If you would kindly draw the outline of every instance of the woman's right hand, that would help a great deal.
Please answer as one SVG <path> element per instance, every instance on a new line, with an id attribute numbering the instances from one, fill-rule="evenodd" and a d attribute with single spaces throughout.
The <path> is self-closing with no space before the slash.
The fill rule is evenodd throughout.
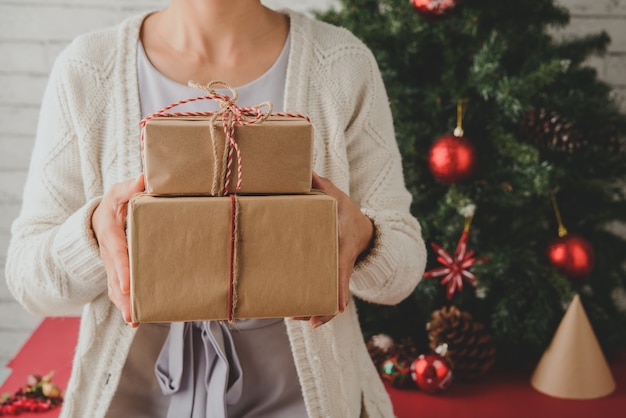
<path id="1" fill-rule="evenodd" d="M 121 312 L 126 323 L 131 323 L 130 294 L 130 278 L 128 248 L 124 229 L 127 212 L 128 201 L 136 194 L 145 190 L 144 177 L 142 172 L 137 178 L 113 185 L 106 193 L 99 205 L 93 213 L 91 220 L 92 229 L 99 246 L 100 255 L 106 268 L 108 287 L 108 296 Z M 139 323 L 132 323 L 133 328 Z"/>

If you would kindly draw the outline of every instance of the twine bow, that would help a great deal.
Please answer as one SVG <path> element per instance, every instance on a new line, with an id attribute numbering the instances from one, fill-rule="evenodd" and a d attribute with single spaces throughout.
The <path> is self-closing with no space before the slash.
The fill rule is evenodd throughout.
<path id="1" fill-rule="evenodd" d="M 237 168 L 238 178 L 236 190 L 241 189 L 242 179 L 242 161 L 241 152 L 235 138 L 234 132 L 237 125 L 245 126 L 263 122 L 272 114 L 272 105 L 269 101 L 261 103 L 255 106 L 240 107 L 235 104 L 239 94 L 230 85 L 222 81 L 213 81 L 205 85 L 190 81 L 188 86 L 206 92 L 207 95 L 183 100 L 169 105 L 145 117 L 139 123 L 142 128 L 141 139 L 143 153 L 144 145 L 145 127 L 148 121 L 156 117 L 211 116 L 211 124 L 212 128 L 217 118 L 221 118 L 223 130 L 229 145 L 228 150 L 224 187 L 224 194 L 228 194 L 232 170 L 233 159 L 235 154 L 237 158 Z M 219 104 L 220 109 L 212 112 L 168 112 L 172 109 L 181 105 L 202 100 L 213 100 Z M 231 96 L 219 93 L 215 90 L 219 85 L 230 92 Z M 310 121 L 308 117 L 297 114 L 285 114 L 277 113 L 278 116 L 289 116 L 302 117 Z M 266 112 L 261 111 L 266 108 Z M 220 176 L 214 176 L 215 179 Z"/>
<path id="2" fill-rule="evenodd" d="M 213 112 L 211 120 L 211 126 L 213 126 L 216 119 L 221 116 L 224 133 L 229 144 L 229 149 L 227 159 L 224 188 L 224 194 L 228 194 L 228 192 L 232 171 L 233 154 L 236 153 L 237 161 L 237 184 L 235 190 L 240 190 L 242 182 L 242 163 L 241 152 L 235 138 L 234 134 L 236 125 L 246 126 L 266 120 L 272 112 L 272 104 L 268 101 L 262 103 L 255 106 L 240 108 L 235 103 L 239 94 L 226 83 L 221 81 L 214 81 L 210 82 L 205 86 L 190 80 L 189 86 L 206 92 L 217 100 L 220 105 L 220 110 Z M 232 94 L 232 98 L 226 95 L 221 95 L 214 90 L 214 86 L 221 86 L 229 90 Z M 266 106 L 268 110 L 265 114 L 260 110 Z"/>

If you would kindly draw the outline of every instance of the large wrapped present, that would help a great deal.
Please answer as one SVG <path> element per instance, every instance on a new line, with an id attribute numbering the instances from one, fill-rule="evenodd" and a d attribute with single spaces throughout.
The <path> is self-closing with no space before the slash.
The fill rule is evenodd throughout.
<path id="1" fill-rule="evenodd" d="M 251 194 L 300 194 L 311 192 L 313 140 L 313 126 L 306 118 L 270 115 L 267 119 L 251 124 L 235 124 L 232 144 L 226 133 L 221 118 L 209 116 L 154 117 L 146 121 L 144 128 L 144 169 L 147 192 L 160 195 L 202 195 L 221 196 L 228 193 Z"/>
<path id="2" fill-rule="evenodd" d="M 127 234 L 130 261 L 132 320 L 136 322 L 164 322 L 328 315 L 338 313 L 338 241 L 336 199 L 322 194 L 282 196 L 169 197 L 138 194 L 128 203 Z"/>

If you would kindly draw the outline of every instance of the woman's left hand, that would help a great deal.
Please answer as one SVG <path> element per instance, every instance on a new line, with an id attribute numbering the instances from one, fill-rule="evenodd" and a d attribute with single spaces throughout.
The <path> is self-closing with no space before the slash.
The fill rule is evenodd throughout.
<path id="1" fill-rule="evenodd" d="M 336 199 L 338 204 L 339 264 L 338 272 L 339 282 L 339 300 L 340 312 L 344 311 L 350 299 L 349 283 L 357 258 L 370 247 L 374 234 L 374 226 L 372 221 L 360 211 L 360 207 L 351 200 L 344 192 L 339 189 L 329 180 L 313 173 L 312 182 L 312 187 Z M 316 316 L 311 318 L 299 317 L 294 319 L 309 320 L 313 329 L 331 320 L 335 316 Z"/>

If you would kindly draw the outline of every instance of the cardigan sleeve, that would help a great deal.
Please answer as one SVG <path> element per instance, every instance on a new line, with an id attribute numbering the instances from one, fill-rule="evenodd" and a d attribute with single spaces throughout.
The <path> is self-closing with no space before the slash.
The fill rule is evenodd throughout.
<path id="1" fill-rule="evenodd" d="M 87 98 L 81 86 L 94 85 L 88 72 L 74 67 L 64 52 L 55 62 L 44 95 L 40 112 L 35 142 L 23 195 L 21 211 L 12 226 L 5 273 L 8 286 L 13 295 L 27 310 L 36 314 L 49 316 L 75 313 L 77 309 L 106 290 L 106 275 L 91 228 L 91 216 L 100 201 L 99 196 L 87 196 L 87 190 L 93 189 L 99 175 L 94 155 L 87 155 L 85 140 L 78 135 L 75 126 L 81 117 L 80 108 L 88 105 L 91 98 Z"/>
<path id="2" fill-rule="evenodd" d="M 418 220 L 410 213 L 411 195 L 405 185 L 401 157 L 396 140 L 388 98 L 378 66 L 371 52 L 364 47 L 353 52 L 348 62 L 352 65 L 350 90 L 345 92 L 345 97 L 352 97 L 355 111 L 351 114 L 345 136 L 350 182 L 350 197 L 362 207 L 362 212 L 375 223 L 375 237 L 373 247 L 365 258 L 357 264 L 353 273 L 350 286 L 353 294 L 367 301 L 383 304 L 397 304 L 411 294 L 421 279 L 426 265 L 426 250 Z"/>

